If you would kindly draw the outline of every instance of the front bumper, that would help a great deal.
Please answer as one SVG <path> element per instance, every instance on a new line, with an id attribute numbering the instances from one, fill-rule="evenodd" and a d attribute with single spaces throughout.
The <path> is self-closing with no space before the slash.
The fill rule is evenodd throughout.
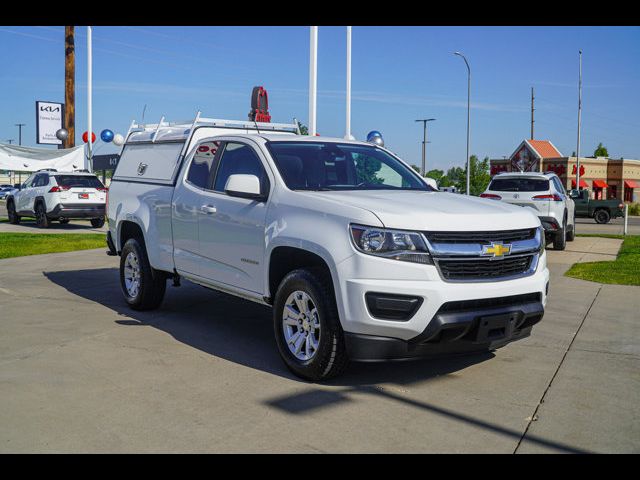
<path id="1" fill-rule="evenodd" d="M 541 320 L 544 314 L 544 308 L 541 301 L 541 293 L 476 301 L 448 302 L 441 307 L 422 333 L 409 340 L 361 334 L 345 333 L 346 347 L 350 359 L 356 361 L 374 361 L 418 358 L 448 354 L 457 354 L 487 351 L 499 348 L 509 343 L 529 336 L 533 326 Z"/>
<path id="2" fill-rule="evenodd" d="M 103 217 L 105 214 L 105 203 L 95 204 L 84 203 L 78 204 L 67 204 L 59 203 L 52 210 L 47 213 L 47 216 L 51 218 L 94 218 Z"/>
<path id="3" fill-rule="evenodd" d="M 335 288 L 339 312 L 343 329 L 351 339 L 361 336 L 386 337 L 389 345 L 395 341 L 412 343 L 413 351 L 422 351 L 423 347 L 416 348 L 427 337 L 421 336 L 426 332 L 432 332 L 436 325 L 449 323 L 451 311 L 445 317 L 442 309 L 447 303 L 475 301 L 480 302 L 469 311 L 455 317 L 455 322 L 465 323 L 468 328 L 453 340 L 459 340 L 474 330 L 479 317 L 516 312 L 519 321 L 539 314 L 539 320 L 546 304 L 549 273 L 546 264 L 546 251 L 540 255 L 536 271 L 531 275 L 514 279 L 483 282 L 462 282 L 456 283 L 443 281 L 435 266 L 389 260 L 357 253 L 338 264 L 335 278 L 341 279 Z M 410 317 L 403 320 L 375 318 L 367 306 L 366 294 L 371 292 L 418 298 L 422 300 Z M 513 305 L 505 305 L 502 298 L 529 294 L 540 294 L 535 301 L 518 302 Z M 514 332 L 514 337 L 505 339 L 506 343 L 528 335 L 530 331 L 520 323 L 521 333 Z M 389 347 L 394 351 L 406 356 L 407 346 L 399 342 L 397 347 Z M 486 348 L 485 344 L 475 344 L 470 348 Z M 494 305 L 502 310 L 494 312 L 490 309 Z M 372 338 L 364 338 L 368 343 Z M 489 305 L 481 304 L 489 301 Z"/>

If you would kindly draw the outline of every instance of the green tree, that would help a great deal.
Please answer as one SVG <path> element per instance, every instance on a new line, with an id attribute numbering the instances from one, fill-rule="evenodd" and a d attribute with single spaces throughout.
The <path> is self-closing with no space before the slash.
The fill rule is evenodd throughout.
<path id="1" fill-rule="evenodd" d="M 307 135 L 309 134 L 308 129 L 308 127 L 300 122 L 299 120 L 298 122 L 298 126 L 302 135 Z"/>
<path id="2" fill-rule="evenodd" d="M 608 151 L 606 147 L 605 148 L 601 142 L 600 142 L 596 148 L 594 152 L 594 157 L 609 157 Z"/>
<path id="3" fill-rule="evenodd" d="M 428 171 L 425 176 L 433 179 L 439 182 L 440 180 L 444 175 L 444 171 L 442 170 L 437 169 L 433 169 L 429 171 Z"/>
<path id="4" fill-rule="evenodd" d="M 481 162 L 475 154 L 470 157 L 470 191 L 471 195 L 477 196 L 484 192 L 490 181 L 490 173 L 489 158 L 485 157 Z M 465 168 L 454 167 L 456 176 L 455 185 L 460 193 L 466 193 L 466 165 Z"/>

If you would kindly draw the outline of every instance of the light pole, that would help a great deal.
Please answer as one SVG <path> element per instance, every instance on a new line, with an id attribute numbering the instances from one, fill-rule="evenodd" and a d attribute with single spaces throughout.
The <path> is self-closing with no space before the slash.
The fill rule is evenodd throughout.
<path id="1" fill-rule="evenodd" d="M 317 97 L 317 54 L 318 32 L 318 26 L 310 26 L 310 53 L 309 76 L 309 124 L 308 131 L 310 136 L 316 136 L 316 119 Z"/>
<path id="2" fill-rule="evenodd" d="M 346 37 L 347 45 L 346 74 L 346 118 L 345 139 L 350 140 L 352 139 L 351 132 L 351 49 L 352 27 L 347 25 Z"/>
<path id="3" fill-rule="evenodd" d="M 468 72 L 468 96 L 467 135 L 466 162 L 466 168 L 467 172 L 466 179 L 466 194 L 470 196 L 470 158 L 469 154 L 470 142 L 470 93 L 471 77 L 470 68 L 468 62 L 466 58 L 462 53 L 458 52 L 454 52 L 454 56 L 455 55 L 462 57 L 466 65 Z"/>
<path id="4" fill-rule="evenodd" d="M 19 145 L 21 145 L 21 140 L 22 134 L 21 136 L 22 128 L 22 127 L 26 125 L 27 124 L 21 123 L 15 124 L 19 129 Z"/>
<path id="5" fill-rule="evenodd" d="M 576 190 L 580 190 L 580 157 L 581 123 L 581 116 L 582 94 L 582 52 L 580 49 L 579 54 L 579 92 L 578 115 L 578 132 L 577 136 L 576 167 Z"/>
<path id="6" fill-rule="evenodd" d="M 423 122 L 424 132 L 423 136 L 422 149 L 422 164 L 421 173 L 424 177 L 426 173 L 426 154 L 427 132 L 427 125 L 426 127 L 427 122 L 437 120 L 434 118 L 427 119 L 419 119 L 414 122 Z"/>

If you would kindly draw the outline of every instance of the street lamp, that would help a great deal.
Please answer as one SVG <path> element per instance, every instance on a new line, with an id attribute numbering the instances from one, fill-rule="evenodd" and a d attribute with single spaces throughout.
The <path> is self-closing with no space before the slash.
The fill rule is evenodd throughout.
<path id="1" fill-rule="evenodd" d="M 424 130 L 423 140 L 422 145 L 422 167 L 421 174 L 424 176 L 426 173 L 426 142 L 427 144 L 426 136 L 427 128 L 426 126 L 427 122 L 436 120 L 435 118 L 432 118 L 428 119 L 419 119 L 414 121 L 419 122 L 423 122 Z"/>
<path id="2" fill-rule="evenodd" d="M 468 72 L 468 102 L 467 129 L 467 138 L 466 161 L 466 168 L 467 172 L 466 181 L 466 194 L 470 196 L 470 158 L 469 154 L 470 142 L 470 91 L 471 77 L 470 68 L 468 62 L 466 58 L 462 53 L 458 52 L 454 52 L 454 55 L 460 56 L 465 62 Z"/>

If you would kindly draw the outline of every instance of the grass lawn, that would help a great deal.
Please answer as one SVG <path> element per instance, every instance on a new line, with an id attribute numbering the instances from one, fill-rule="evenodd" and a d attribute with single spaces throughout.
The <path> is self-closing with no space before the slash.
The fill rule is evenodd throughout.
<path id="1" fill-rule="evenodd" d="M 105 234 L 43 234 L 21 233 L 0 233 L 0 259 L 23 256 L 91 249 L 106 247 Z"/>
<path id="2" fill-rule="evenodd" d="M 586 236 L 595 236 L 609 238 L 624 238 L 623 243 L 615 261 L 591 262 L 574 264 L 565 274 L 570 277 L 601 283 L 612 284 L 635 285 L 640 285 L 640 236 L 636 235 L 623 237 L 618 235 L 583 235 Z"/>

